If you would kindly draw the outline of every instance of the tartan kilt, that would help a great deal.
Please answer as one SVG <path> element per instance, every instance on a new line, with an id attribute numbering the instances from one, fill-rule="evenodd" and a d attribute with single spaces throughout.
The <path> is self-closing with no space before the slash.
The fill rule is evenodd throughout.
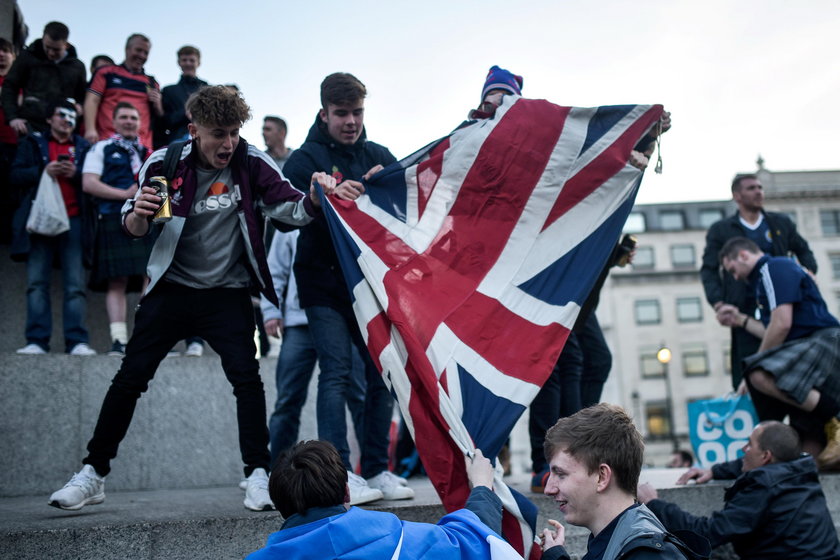
<path id="1" fill-rule="evenodd" d="M 146 274 L 147 265 L 154 242 L 154 238 L 150 235 L 136 239 L 131 237 L 123 231 L 120 214 L 99 214 L 95 244 L 95 252 L 89 285 L 93 291 L 103 291 L 107 290 L 108 279 L 122 277 L 129 277 L 129 283 L 127 291 L 140 291 Z"/>
<path id="2" fill-rule="evenodd" d="M 745 358 L 743 362 L 745 372 L 760 368 L 773 375 L 778 388 L 797 402 L 802 403 L 811 389 L 816 389 L 835 400 L 840 400 L 840 326 L 820 329 L 809 336 L 787 342 L 775 348 Z"/>

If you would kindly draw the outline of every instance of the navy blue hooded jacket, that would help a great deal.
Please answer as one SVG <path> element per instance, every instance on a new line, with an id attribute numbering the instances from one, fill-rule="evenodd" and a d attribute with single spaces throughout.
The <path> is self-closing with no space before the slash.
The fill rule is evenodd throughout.
<path id="1" fill-rule="evenodd" d="M 330 137 L 321 118 L 317 116 L 303 145 L 294 151 L 283 168 L 283 173 L 294 187 L 308 193 L 312 172 L 323 171 L 335 177 L 338 183 L 348 179 L 360 181 L 363 175 L 376 165 L 387 166 L 397 160 L 384 146 L 368 141 L 364 129 L 358 141 L 351 146 L 340 145 Z M 294 270 L 298 285 L 299 300 L 302 308 L 314 306 L 327 306 L 352 317 L 352 309 L 350 295 L 323 215 L 319 215 L 308 225 L 301 228 Z"/>
<path id="2" fill-rule="evenodd" d="M 741 559 L 782 560 L 840 560 L 840 546 L 818 477 L 815 461 L 807 455 L 793 461 L 769 464 L 740 474 L 725 494 L 725 508 L 709 517 L 700 517 L 689 514 L 675 505 L 659 499 L 652 500 L 647 504 L 669 531 L 690 530 L 707 537 L 714 548 L 730 541 Z M 730 477 L 740 471 L 741 459 L 714 467 L 713 474 L 716 479 Z"/>

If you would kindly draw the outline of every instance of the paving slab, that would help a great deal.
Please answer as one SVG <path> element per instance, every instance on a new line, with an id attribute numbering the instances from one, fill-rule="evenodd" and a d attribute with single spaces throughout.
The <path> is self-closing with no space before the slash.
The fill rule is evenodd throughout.
<path id="1" fill-rule="evenodd" d="M 118 559 L 241 558 L 262 546 L 267 536 L 281 527 L 284 518 L 277 512 L 251 512 L 243 507 L 243 492 L 234 485 L 220 487 L 138 491 L 108 491 L 106 502 L 75 512 L 64 511 L 47 506 L 48 495 L 0 498 L 0 559 Z M 699 515 L 705 515 L 721 507 L 725 483 L 715 483 L 677 487 L 674 483 L 681 470 L 650 469 L 643 471 L 642 478 L 660 489 L 660 495 Z M 392 512 L 403 520 L 435 523 L 445 512 L 430 482 L 424 478 L 411 478 L 408 484 L 416 491 L 414 500 L 381 501 L 363 506 L 368 509 Z M 528 476 L 514 476 L 506 479 L 507 483 L 533 500 L 539 509 L 538 528 L 546 527 L 548 517 L 562 519 L 552 500 L 545 495 L 530 493 Z M 567 543 L 570 551 L 576 559 L 585 552 L 588 532 L 582 528 L 567 526 Z M 839 476 L 822 477 L 831 508 L 837 520 Z M 731 558 L 731 551 L 716 551 L 715 559 Z"/>

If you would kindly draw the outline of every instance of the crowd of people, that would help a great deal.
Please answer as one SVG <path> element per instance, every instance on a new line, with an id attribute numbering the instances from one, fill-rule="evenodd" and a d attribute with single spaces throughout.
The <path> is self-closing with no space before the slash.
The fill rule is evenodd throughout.
<path id="1" fill-rule="evenodd" d="M 196 46 L 183 46 L 176 54 L 182 74 L 178 83 L 163 88 L 143 69 L 152 46 L 149 38 L 139 33 L 128 36 L 120 65 L 105 55 L 94 56 L 89 77 L 69 39 L 69 28 L 60 22 L 49 22 L 41 37 L 19 53 L 10 42 L 0 42 L 3 63 L 4 153 L 3 183 L 16 198 L 11 236 L 13 258 L 27 263 L 27 341 L 18 354 L 41 355 L 50 352 L 51 325 L 50 282 L 54 261 L 61 267 L 64 292 L 64 352 L 79 356 L 95 355 L 85 324 L 86 290 L 104 290 L 111 337 L 109 354 L 124 357 L 105 399 L 81 471 L 49 500 L 52 505 L 72 510 L 104 500 L 103 480 L 132 419 L 135 403 L 175 343 L 186 339 L 188 350 L 205 341 L 218 353 L 237 400 L 246 507 L 256 510 L 272 509 L 266 488 L 272 458 L 295 441 L 300 408 L 317 357 L 320 365 L 318 434 L 338 448 L 350 479 L 352 503 L 413 497 L 413 491 L 388 469 L 388 434 L 393 402 L 361 339 L 325 224 L 319 217 L 319 200 L 310 189 L 315 176 L 328 193 L 352 199 L 364 192 L 360 181 L 397 159 L 384 147 L 366 139 L 363 126 L 365 85 L 351 74 L 335 73 L 322 83 L 321 107 L 306 142 L 297 151 L 285 147 L 286 122 L 270 115 L 263 121 L 264 151 L 239 140 L 239 131 L 251 112 L 237 88 L 227 85 L 211 86 L 196 76 L 202 55 Z M 269 432 L 265 420 L 265 400 L 253 340 L 256 325 L 284 340 L 277 371 L 279 397 Z M 26 223 L 38 192 L 51 186 L 59 190 L 70 228 L 54 236 L 31 232 Z M 361 477 L 350 464 L 344 407 L 352 409 L 362 450 Z M 172 216 L 163 228 L 151 221 L 163 199 L 149 185 L 160 175 L 167 178 Z M 131 334 L 127 325 L 126 292 L 142 292 Z M 266 319 L 255 319 L 254 288 L 260 291 Z M 299 234 L 284 231 L 307 225 Z"/>
<path id="2" fill-rule="evenodd" d="M 103 401 L 82 469 L 48 499 L 51 506 L 74 510 L 103 501 L 106 475 L 131 422 L 136 403 L 175 344 L 185 339 L 190 355 L 201 355 L 205 341 L 218 353 L 236 400 L 246 508 L 257 511 L 279 508 L 287 523 L 254 558 L 274 558 L 322 542 L 321 531 L 351 531 L 378 515 L 345 508 L 381 499 L 411 499 L 415 492 L 389 468 L 388 446 L 393 400 L 367 350 L 316 193 L 316 182 L 329 195 L 353 201 L 364 193 L 363 181 L 397 160 L 387 148 L 368 139 L 364 124 L 366 85 L 349 73 L 331 73 L 321 84 L 320 106 L 304 143 L 294 150 L 285 145 L 287 123 L 276 115 L 263 118 L 264 151 L 239 139 L 239 131 L 251 111 L 236 87 L 210 84 L 198 78 L 201 50 L 188 44 L 175 53 L 182 75 L 177 83 L 163 88 L 143 70 L 152 45 L 144 34 L 129 35 L 120 65 L 104 54 L 93 57 L 89 74 L 70 42 L 67 25 L 50 21 L 39 38 L 20 51 L 10 40 L 0 38 L 0 183 L 9 191 L 2 208 L 4 241 L 11 243 L 13 258 L 27 263 L 25 344 L 18 354 L 48 354 L 52 330 L 50 283 L 54 262 L 61 267 L 64 353 L 79 356 L 95 355 L 85 323 L 87 289 L 105 292 L 112 354 L 124 358 Z M 795 557 L 805 548 L 816 558 L 840 558 L 837 540 L 815 472 L 840 466 L 840 445 L 830 437 L 837 432 L 840 397 L 835 365 L 840 354 L 840 323 L 829 314 L 812 276 L 817 266 L 807 243 L 786 216 L 763 211 L 761 181 L 754 175 L 736 177 L 731 189 L 739 212 L 711 226 L 700 276 L 720 324 L 732 329 L 733 386 L 752 395 L 761 421 L 738 464 L 717 466 L 711 473 L 691 468 L 683 479 L 736 478 L 723 512 L 700 519 L 658 499 L 652 488 L 637 488 L 643 453 L 642 438 L 622 409 L 599 403 L 612 360 L 593 309 L 610 268 L 633 262 L 635 239 L 619 241 L 586 302 L 552 373 L 531 407 L 532 490 L 554 497 L 567 522 L 591 530 L 588 558 L 702 558 L 712 546 L 732 541 L 741 557 Z M 433 529 L 381 517 L 383 535 L 371 533 L 362 545 L 389 551 L 419 539 L 443 557 L 462 557 L 454 549 L 483 551 L 489 538 L 501 531 L 501 504 L 492 493 L 492 471 L 480 452 L 467 464 L 474 489 L 464 512 L 454 512 Z M 258 328 L 283 340 L 276 371 L 277 399 L 269 424 L 253 333 Z M 26 224 L 37 194 L 48 187 L 59 191 L 68 228 L 53 237 L 30 232 Z M 523 78 L 496 66 L 491 68 L 470 121 L 491 118 L 503 95 L 522 95 Z M 316 361 L 319 367 L 317 418 L 319 442 L 297 443 L 300 411 Z M 541 538 L 546 558 L 567 558 L 563 525 L 553 520 Z M 658 130 L 643 136 L 629 163 L 644 168 L 658 134 L 671 127 L 667 113 Z M 350 410 L 362 453 L 358 470 L 351 463 L 345 408 Z M 126 293 L 142 292 L 131 335 L 128 330 Z M 681 451 L 673 457 L 673 467 L 691 467 L 691 453 Z M 162 227 L 157 222 L 163 204 L 172 210 Z M 796 540 L 789 538 L 793 521 L 804 527 Z M 756 495 L 766 507 L 757 518 Z M 164 177 L 168 193 L 154 186 Z M 255 314 L 254 291 L 261 295 Z"/>
<path id="3" fill-rule="evenodd" d="M 35 356 L 49 352 L 52 327 L 50 288 L 52 262 L 59 261 L 62 270 L 64 351 L 72 355 L 94 355 L 85 322 L 87 289 L 104 292 L 111 339 L 110 355 L 123 355 L 128 338 L 126 293 L 145 290 L 146 268 L 154 240 L 150 237 L 135 243 L 121 233 L 120 208 L 138 192 L 137 174 L 152 150 L 187 137 L 185 109 L 186 98 L 206 83 L 196 77 L 201 52 L 193 46 L 184 46 L 176 55 L 182 74 L 179 83 L 161 89 L 153 77 L 145 74 L 144 67 L 152 45 L 144 34 L 131 34 L 126 41 L 124 61 L 118 65 L 107 55 L 94 55 L 89 72 L 69 41 L 70 29 L 60 21 L 46 24 L 42 37 L 18 52 L 11 42 L 0 37 L 0 75 L 2 110 L 0 117 L 0 180 L 5 188 L 2 239 L 10 244 L 13 259 L 27 262 L 27 302 L 26 343 L 17 353 Z M 60 189 L 70 229 L 56 236 L 37 235 L 26 229 L 31 205 L 43 181 Z M 201 355 L 201 340 L 190 338 L 186 355 Z M 91 269 L 89 281 L 83 268 Z"/>

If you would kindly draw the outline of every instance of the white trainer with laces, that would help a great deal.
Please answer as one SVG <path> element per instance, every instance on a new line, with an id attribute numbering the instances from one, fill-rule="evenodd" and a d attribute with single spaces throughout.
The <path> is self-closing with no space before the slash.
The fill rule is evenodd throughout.
<path id="1" fill-rule="evenodd" d="M 25 346 L 21 348 L 16 350 L 16 354 L 23 355 L 43 355 L 47 353 L 42 347 L 34 343 L 30 343 Z"/>
<path id="2" fill-rule="evenodd" d="M 385 500 L 395 500 L 410 499 L 414 497 L 414 491 L 403 483 L 404 479 L 395 475 L 389 471 L 385 470 L 379 474 L 367 480 L 369 487 L 380 490 Z"/>
<path id="3" fill-rule="evenodd" d="M 201 357 L 203 354 L 204 347 L 201 343 L 195 342 L 191 342 L 187 347 L 183 355 L 186 357 Z"/>
<path id="4" fill-rule="evenodd" d="M 85 342 L 75 344 L 72 348 L 68 353 L 69 355 L 78 356 L 90 356 L 97 355 L 97 352 L 93 349 Z"/>
<path id="5" fill-rule="evenodd" d="M 101 504 L 105 499 L 104 486 L 105 478 L 98 475 L 92 465 L 85 465 L 80 472 L 75 474 L 65 486 L 51 495 L 48 504 L 54 507 L 69 510 L 78 510 L 87 505 Z"/>
<path id="6" fill-rule="evenodd" d="M 244 504 L 246 508 L 255 511 L 269 511 L 273 509 L 273 505 L 268 492 L 268 476 L 265 470 L 261 468 L 256 468 L 247 479 L 247 483 Z"/>
<path id="7" fill-rule="evenodd" d="M 357 505 L 372 502 L 383 498 L 383 493 L 378 489 L 371 488 L 366 480 L 360 476 L 348 470 L 348 484 L 350 496 L 349 505 Z"/>

